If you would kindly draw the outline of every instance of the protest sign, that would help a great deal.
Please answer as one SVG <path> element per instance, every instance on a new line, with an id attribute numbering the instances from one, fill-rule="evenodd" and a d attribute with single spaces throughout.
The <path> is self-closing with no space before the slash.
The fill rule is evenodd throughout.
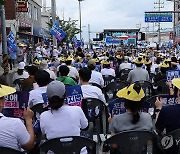
<path id="1" fill-rule="evenodd" d="M 27 107 L 28 106 L 29 94 L 28 92 L 16 92 L 16 93 L 6 96 L 5 99 L 4 109 L 2 111 L 3 114 L 8 117 L 12 117 L 21 118 L 23 119 L 23 115 L 24 107 Z"/>
<path id="2" fill-rule="evenodd" d="M 170 82 L 175 78 L 180 78 L 180 70 L 170 70 L 166 72 L 166 77 L 168 82 Z"/>
<path id="3" fill-rule="evenodd" d="M 122 114 L 126 112 L 126 109 L 124 105 L 124 100 L 122 99 L 117 99 L 113 100 L 113 101 L 109 103 L 109 111 L 112 117 L 115 115 L 117 115 Z M 141 112 L 148 112 L 148 110 L 150 107 L 150 103 L 148 102 L 146 102 L 144 108 L 141 109 Z"/>
<path id="4" fill-rule="evenodd" d="M 80 85 L 75 85 L 77 86 L 72 86 L 66 87 L 66 95 L 67 95 L 66 99 L 66 103 L 71 106 L 80 106 L 81 108 L 82 104 L 82 99 L 83 97 L 81 87 Z"/>

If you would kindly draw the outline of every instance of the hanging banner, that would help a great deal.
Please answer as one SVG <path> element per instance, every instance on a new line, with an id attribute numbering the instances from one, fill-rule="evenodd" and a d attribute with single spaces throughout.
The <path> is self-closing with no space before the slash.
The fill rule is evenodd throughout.
<path id="1" fill-rule="evenodd" d="M 18 51 L 17 50 L 17 46 L 14 34 L 11 30 L 9 34 L 7 37 L 8 44 L 8 48 L 10 53 Z"/>

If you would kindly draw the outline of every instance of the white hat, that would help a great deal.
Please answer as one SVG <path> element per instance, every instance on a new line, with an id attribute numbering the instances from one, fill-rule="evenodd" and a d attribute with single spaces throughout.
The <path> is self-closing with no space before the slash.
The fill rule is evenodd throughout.
<path id="1" fill-rule="evenodd" d="M 42 60 L 39 66 L 40 69 L 48 69 L 48 64 L 46 60 Z"/>
<path id="2" fill-rule="evenodd" d="M 57 48 L 55 45 L 54 48 Z"/>
<path id="3" fill-rule="evenodd" d="M 18 65 L 18 69 L 24 69 L 25 67 L 25 63 L 24 62 L 20 62 Z"/>

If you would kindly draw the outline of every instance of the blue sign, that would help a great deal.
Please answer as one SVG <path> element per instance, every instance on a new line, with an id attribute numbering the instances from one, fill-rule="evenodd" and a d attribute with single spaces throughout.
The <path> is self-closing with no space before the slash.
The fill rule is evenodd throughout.
<path id="1" fill-rule="evenodd" d="M 53 26 L 50 30 L 50 34 L 55 36 L 58 41 L 62 41 L 66 36 L 67 35 L 66 32 L 64 32 L 59 26 L 59 24 L 56 20 Z"/>
<path id="2" fill-rule="evenodd" d="M 71 106 L 80 106 L 81 108 L 82 104 L 82 99 L 83 97 L 81 87 L 80 85 L 75 85 L 77 86 L 72 86 L 66 87 L 66 97 L 67 95 L 66 99 L 66 103 Z"/>
<path id="3" fill-rule="evenodd" d="M 174 105 L 178 103 L 178 99 L 177 96 L 169 95 L 163 95 L 165 96 L 161 95 L 163 96 L 159 96 L 162 97 L 163 106 Z"/>
<path id="4" fill-rule="evenodd" d="M 124 106 L 124 100 L 120 99 L 115 99 L 117 100 L 112 100 L 114 101 L 110 102 L 109 107 L 109 111 L 111 115 L 112 116 L 122 114 L 126 112 L 126 108 Z"/>
<path id="5" fill-rule="evenodd" d="M 164 14 L 151 13 L 149 14 L 145 14 L 145 22 L 172 22 L 172 14 L 170 13 L 166 14 L 168 13 Z"/>
<path id="6" fill-rule="evenodd" d="M 115 115 L 117 115 L 125 113 L 127 111 L 124 105 L 124 100 L 122 99 L 116 99 L 111 102 L 110 103 L 108 106 L 109 107 L 109 111 L 112 117 Z M 148 112 L 148 110 L 150 107 L 150 103 L 148 102 L 146 102 L 144 108 L 141 109 L 141 112 Z"/>
<path id="7" fill-rule="evenodd" d="M 4 108 L 2 112 L 5 116 L 10 117 L 14 117 L 23 119 L 23 114 L 24 108 L 28 106 L 29 94 L 28 92 L 16 92 L 16 93 L 9 95 L 5 97 L 5 101 Z"/>
<path id="8" fill-rule="evenodd" d="M 17 46 L 14 34 L 11 30 L 9 34 L 7 37 L 8 44 L 8 48 L 10 53 L 18 51 L 17 50 Z"/>
<path id="9" fill-rule="evenodd" d="M 166 72 L 166 77 L 168 82 L 170 82 L 175 78 L 180 78 L 180 70 L 170 70 Z"/>

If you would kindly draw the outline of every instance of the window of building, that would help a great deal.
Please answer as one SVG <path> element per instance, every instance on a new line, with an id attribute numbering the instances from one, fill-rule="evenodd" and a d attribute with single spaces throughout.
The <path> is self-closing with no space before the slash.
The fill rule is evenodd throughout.
<path id="1" fill-rule="evenodd" d="M 31 18 L 32 18 L 32 4 L 28 3 L 28 17 Z"/>
<path id="2" fill-rule="evenodd" d="M 34 20 L 38 20 L 38 10 L 34 5 Z"/>

